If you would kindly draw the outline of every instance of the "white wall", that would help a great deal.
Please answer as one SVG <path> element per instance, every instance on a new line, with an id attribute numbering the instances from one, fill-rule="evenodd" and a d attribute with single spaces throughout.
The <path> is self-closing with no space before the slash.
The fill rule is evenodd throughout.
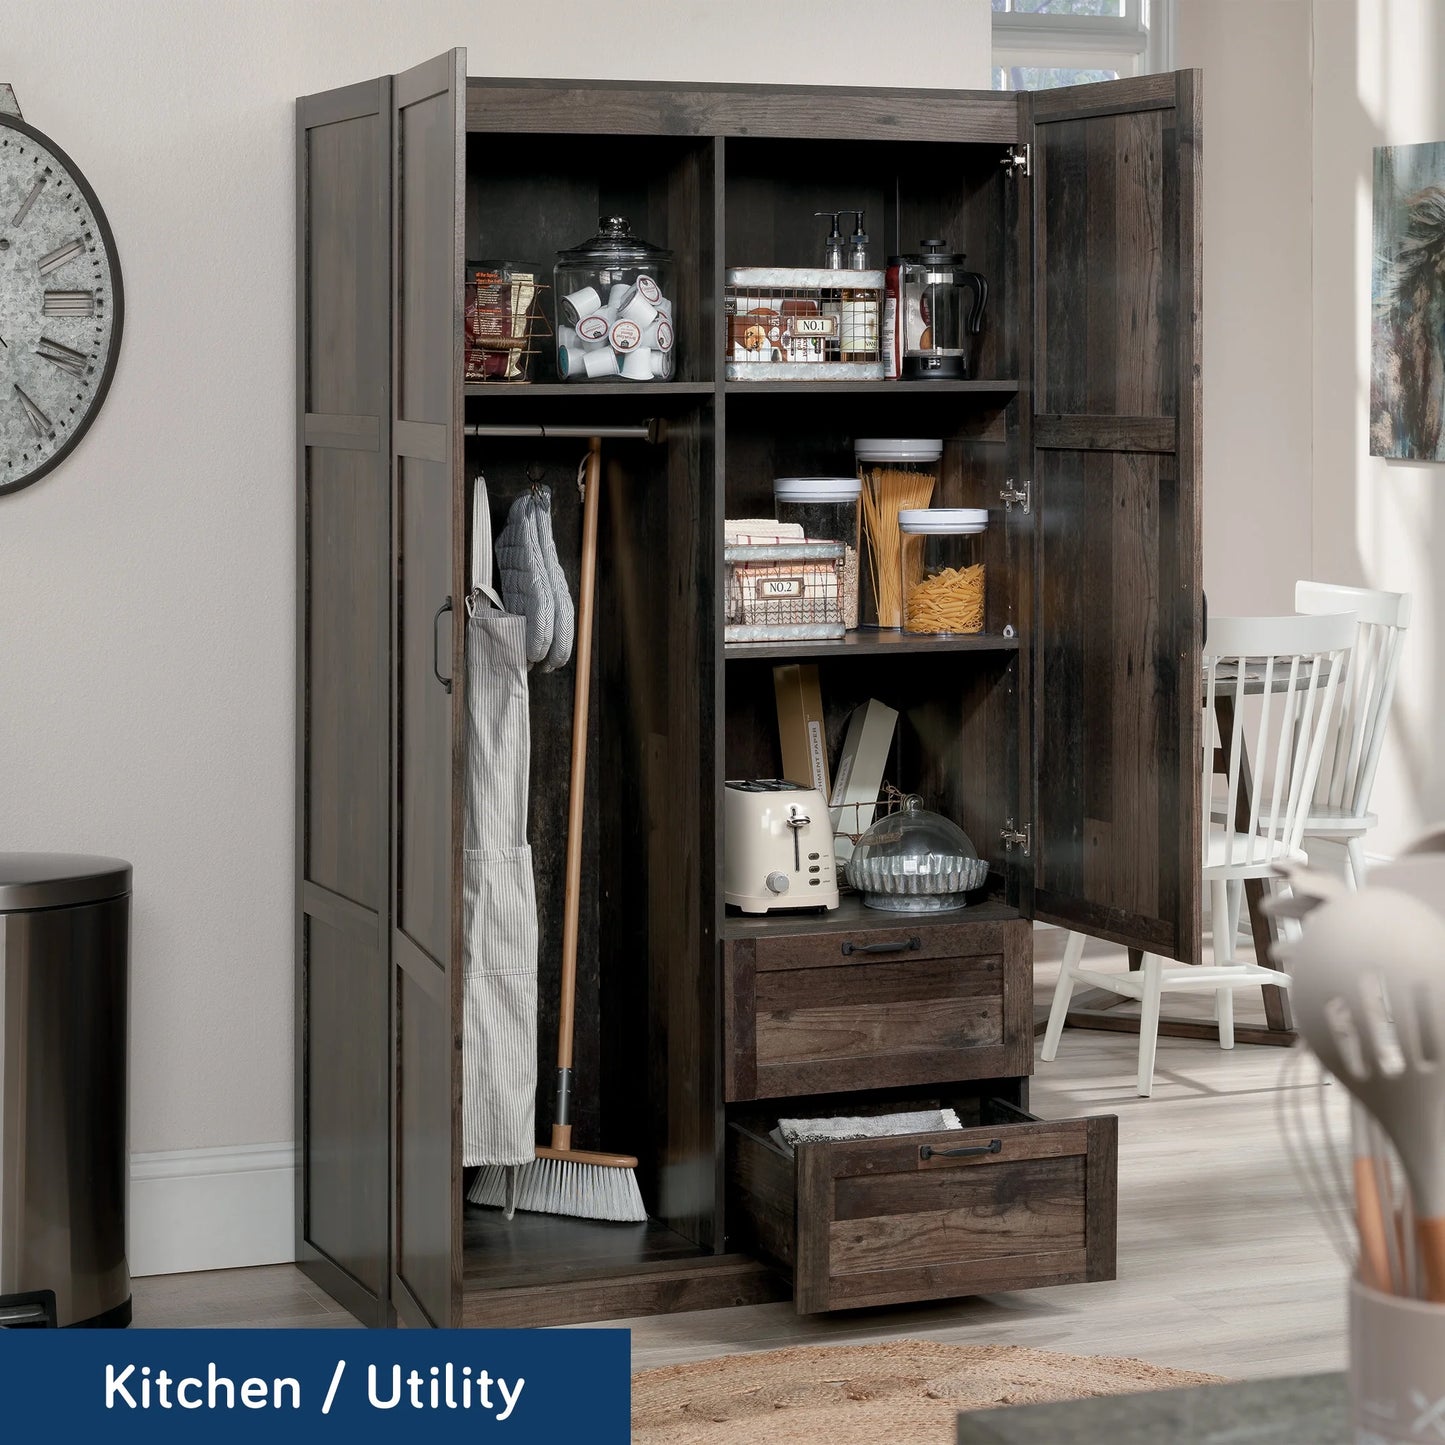
<path id="1" fill-rule="evenodd" d="M 1178 0 L 1175 63 L 1204 70 L 1204 345 L 1204 575 L 1211 613 L 1218 615 L 1287 613 L 1293 610 L 1293 580 L 1311 575 L 1311 464 L 1310 83 L 1309 50 L 1310 0 Z"/>
<path id="2" fill-rule="evenodd" d="M 135 862 L 132 1143 L 137 1152 L 135 1268 L 145 1271 L 281 1257 L 290 1245 L 288 1145 L 292 1138 L 293 360 L 294 97 L 409 66 L 455 44 L 468 46 L 473 74 L 986 88 L 989 82 L 989 0 L 955 0 L 928 13 L 927 40 L 878 0 L 634 0 L 534 0 L 526 6 L 465 0 L 12 0 L 5 8 L 0 62 L 30 120 L 70 153 L 98 191 L 116 234 L 126 285 L 126 332 L 116 380 L 102 414 L 73 457 L 50 479 L 0 503 L 0 848 L 91 849 Z M 182 1228 L 203 1197 L 211 1238 Z"/>
<path id="3" fill-rule="evenodd" d="M 1313 7 L 1315 72 L 1313 115 L 1314 439 L 1313 555 L 1317 577 L 1413 593 L 1414 621 L 1402 665 L 1398 699 L 1375 797 L 1382 824 L 1372 849 L 1390 853 L 1425 823 L 1445 817 L 1445 469 L 1438 464 L 1389 461 L 1368 456 L 1372 148 L 1445 139 L 1445 79 L 1440 70 L 1445 13 L 1441 0 L 1315 0 Z"/>

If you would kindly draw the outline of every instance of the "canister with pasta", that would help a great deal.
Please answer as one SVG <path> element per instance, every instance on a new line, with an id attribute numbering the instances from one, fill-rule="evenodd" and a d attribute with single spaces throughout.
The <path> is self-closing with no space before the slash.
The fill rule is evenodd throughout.
<path id="1" fill-rule="evenodd" d="M 972 634 L 984 631 L 986 612 L 985 536 L 989 517 L 985 509 L 904 509 L 898 514 L 903 625 L 907 632 L 934 634 Z"/>
<path id="2" fill-rule="evenodd" d="M 886 439 L 871 438 L 854 441 L 867 543 L 868 594 L 874 605 L 874 617 L 879 627 L 896 629 L 902 627 L 902 601 L 899 568 L 899 540 L 898 517 L 900 510 L 928 508 L 937 482 L 944 445 L 940 439 Z"/>

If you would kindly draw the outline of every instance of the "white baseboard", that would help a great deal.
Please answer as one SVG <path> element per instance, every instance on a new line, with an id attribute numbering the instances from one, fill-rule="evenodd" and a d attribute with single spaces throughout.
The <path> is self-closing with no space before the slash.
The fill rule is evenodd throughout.
<path id="1" fill-rule="evenodd" d="M 290 1262 L 295 1259 L 294 1216 L 297 1152 L 293 1143 L 166 1151 L 131 1155 L 129 1211 L 129 1264 L 133 1277 Z"/>

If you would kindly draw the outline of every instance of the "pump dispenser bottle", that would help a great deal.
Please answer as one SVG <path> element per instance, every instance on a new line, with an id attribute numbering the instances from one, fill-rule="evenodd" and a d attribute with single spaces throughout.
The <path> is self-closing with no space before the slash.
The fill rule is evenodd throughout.
<path id="1" fill-rule="evenodd" d="M 831 219 L 831 229 L 824 243 L 824 269 L 839 270 L 844 269 L 844 241 L 839 228 L 839 217 L 842 212 L 817 212 L 815 217 Z"/>

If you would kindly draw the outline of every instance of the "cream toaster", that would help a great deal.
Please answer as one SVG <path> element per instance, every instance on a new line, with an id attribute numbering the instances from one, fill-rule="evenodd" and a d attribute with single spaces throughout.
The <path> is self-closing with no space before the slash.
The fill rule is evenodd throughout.
<path id="1" fill-rule="evenodd" d="M 726 781 L 725 790 L 724 828 L 725 832 L 724 901 L 752 915 L 774 911 L 839 907 L 831 816 L 821 791 L 778 779 Z"/>

